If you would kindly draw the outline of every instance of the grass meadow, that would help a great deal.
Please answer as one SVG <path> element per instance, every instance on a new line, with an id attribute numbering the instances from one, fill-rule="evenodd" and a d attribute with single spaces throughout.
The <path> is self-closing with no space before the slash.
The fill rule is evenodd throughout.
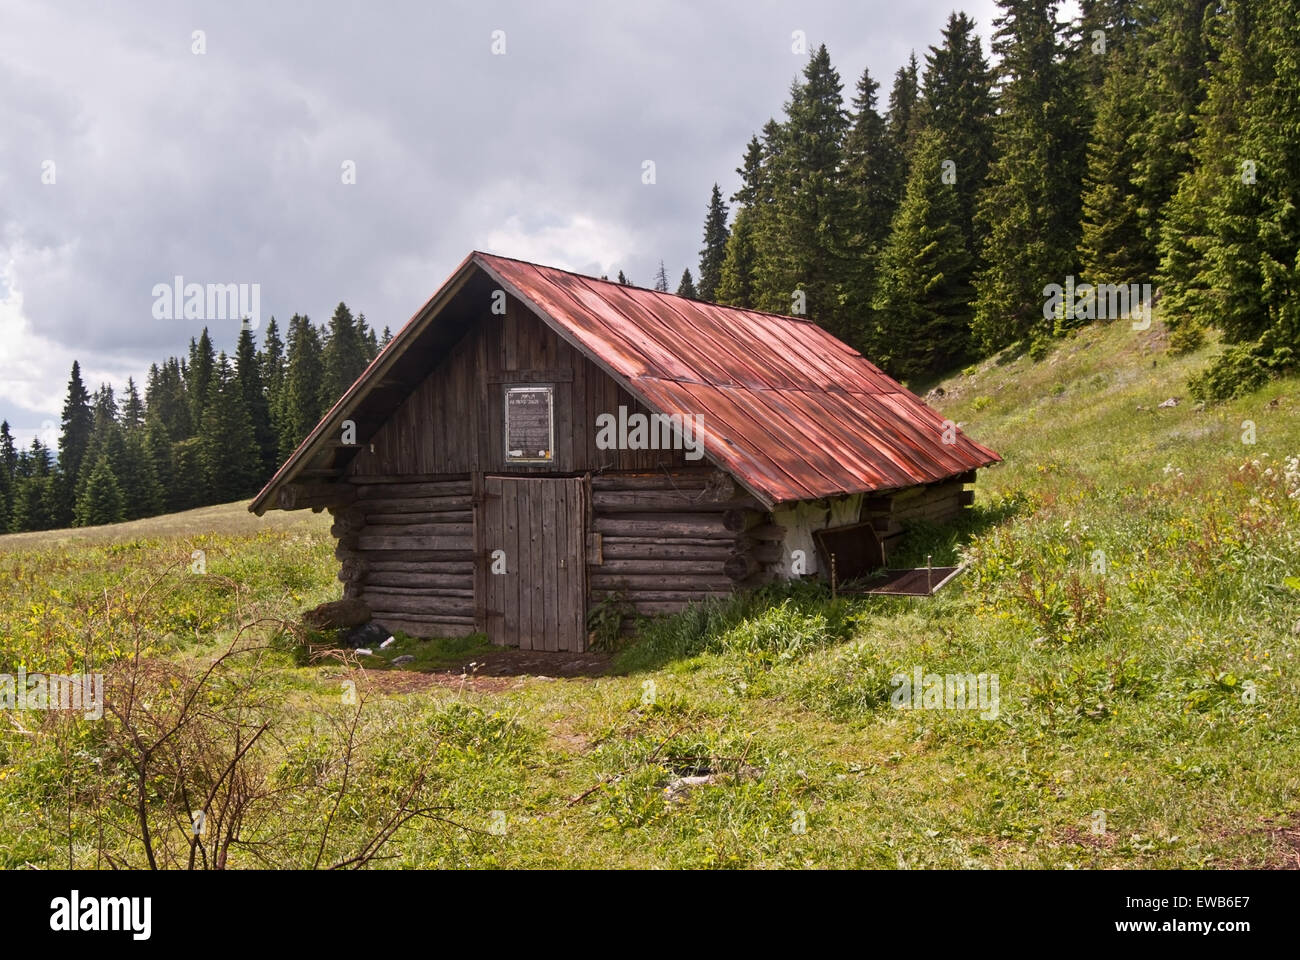
<path id="1" fill-rule="evenodd" d="M 238 503 L 111 527 L 0 537 L 0 673 L 103 671 L 109 708 L 101 720 L 63 712 L 0 712 L 0 867 L 551 867 L 1184 868 L 1297 866 L 1300 770 L 1300 379 L 1283 380 L 1229 404 L 1197 409 L 1184 386 L 1218 348 L 1172 357 L 1158 324 L 1142 333 L 1120 323 L 1083 328 L 1040 361 L 1000 356 L 943 381 L 934 405 L 1006 460 L 979 475 L 976 503 L 958 528 L 912 530 L 906 560 L 967 563 L 965 573 L 933 598 L 837 597 L 812 584 L 769 590 L 646 625 L 598 677 L 484 676 L 478 640 L 401 641 L 372 657 L 304 657 L 300 612 L 340 594 L 327 515 L 273 512 L 259 520 Z M 923 672 L 998 675 L 998 714 L 894 707 L 891 676 Z M 400 653 L 417 659 L 396 670 L 387 662 Z M 710 783 L 681 784 L 708 771 Z"/>

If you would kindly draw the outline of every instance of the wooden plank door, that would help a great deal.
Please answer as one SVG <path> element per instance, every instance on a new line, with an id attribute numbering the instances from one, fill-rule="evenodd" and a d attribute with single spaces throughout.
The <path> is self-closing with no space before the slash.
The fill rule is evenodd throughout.
<path id="1" fill-rule="evenodd" d="M 586 639 L 585 496 L 582 478 L 565 479 L 489 476 L 484 478 L 482 551 L 479 562 L 485 565 L 485 573 L 478 578 L 484 589 L 487 633 L 493 643 L 533 650 L 583 651 Z"/>

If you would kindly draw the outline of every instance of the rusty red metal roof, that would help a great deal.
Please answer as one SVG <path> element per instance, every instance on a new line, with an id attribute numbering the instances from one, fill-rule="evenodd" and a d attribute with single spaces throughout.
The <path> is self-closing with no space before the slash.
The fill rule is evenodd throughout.
<path id="1" fill-rule="evenodd" d="M 944 480 L 1001 460 L 997 454 L 954 429 L 945 444 L 945 419 L 857 352 L 809 320 L 711 304 L 479 252 L 471 259 L 619 380 L 651 409 L 665 414 L 700 415 L 705 453 L 770 504 L 901 488 Z"/>
<path id="2" fill-rule="evenodd" d="M 469 255 L 332 408 L 250 504 L 250 511 L 264 513 L 277 489 L 306 472 L 347 410 L 386 418 L 396 408 L 392 398 L 380 403 L 384 376 L 433 324 L 472 272 L 481 271 L 521 301 L 652 410 L 663 414 L 698 415 L 705 455 L 769 505 L 857 493 L 881 492 L 944 480 L 999 461 L 999 455 L 956 430 L 946 431 L 948 421 L 854 350 L 808 320 L 712 304 L 475 251 Z"/>

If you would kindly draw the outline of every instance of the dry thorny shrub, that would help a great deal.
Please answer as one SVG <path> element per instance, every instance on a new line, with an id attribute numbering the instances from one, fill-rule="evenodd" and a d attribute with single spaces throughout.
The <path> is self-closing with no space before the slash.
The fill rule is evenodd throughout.
<path id="1" fill-rule="evenodd" d="M 420 759 L 401 771 L 382 770 L 371 754 L 371 741 L 384 735 L 383 723 L 370 723 L 365 691 L 319 698 L 295 688 L 277 671 L 280 659 L 260 636 L 297 636 L 296 623 L 268 618 L 247 620 L 217 654 L 152 656 L 135 614 L 114 626 L 128 629 L 131 654 L 106 669 L 104 714 L 84 740 L 95 774 L 75 776 L 79 786 L 68 792 L 67 828 L 70 863 L 73 855 L 73 822 L 89 820 L 96 863 L 116 868 L 215 869 L 240 866 L 278 868 L 359 868 L 385 857 L 385 849 L 400 829 L 419 819 L 463 831 L 449 817 L 450 809 L 433 802 L 439 786 L 428 762 Z M 67 763 L 70 726 L 60 721 L 53 725 Z"/>

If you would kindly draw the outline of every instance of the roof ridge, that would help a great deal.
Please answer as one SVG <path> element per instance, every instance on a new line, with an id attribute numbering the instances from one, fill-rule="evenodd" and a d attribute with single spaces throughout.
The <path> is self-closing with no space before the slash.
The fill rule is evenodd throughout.
<path id="1" fill-rule="evenodd" d="M 667 291 L 661 291 L 633 284 L 624 284 L 617 281 L 519 258 L 496 254 L 476 249 L 471 252 L 471 257 L 486 257 L 518 263 L 544 270 L 566 274 L 583 280 L 612 286 L 621 289 L 633 289 L 659 296 L 665 296 L 724 310 L 756 314 L 786 321 L 812 325 L 824 330 L 811 318 L 770 312 L 748 307 L 741 307 L 685 296 Z"/>

